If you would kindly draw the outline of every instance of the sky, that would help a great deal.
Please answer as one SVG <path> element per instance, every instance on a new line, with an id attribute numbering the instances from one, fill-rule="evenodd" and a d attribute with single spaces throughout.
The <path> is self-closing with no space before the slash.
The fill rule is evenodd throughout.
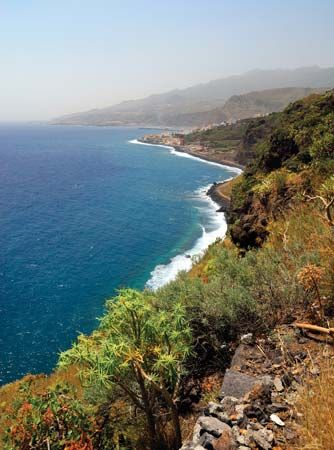
<path id="1" fill-rule="evenodd" d="M 254 69 L 289 68 L 314 65 L 325 67 L 334 66 L 334 0 L 324 0 L 119 0 L 0 0 L 0 120 L 46 120 L 63 114 L 108 106 L 129 99 L 135 99 L 177 88 L 181 88 Z"/>

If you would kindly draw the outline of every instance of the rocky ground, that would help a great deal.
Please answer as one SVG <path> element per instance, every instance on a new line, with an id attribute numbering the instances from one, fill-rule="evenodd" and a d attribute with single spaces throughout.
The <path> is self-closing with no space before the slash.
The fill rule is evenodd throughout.
<path id="1" fill-rule="evenodd" d="M 223 212 L 227 213 L 229 209 L 230 203 L 230 197 L 224 193 L 222 188 L 229 183 L 231 182 L 229 181 L 225 182 L 217 183 L 218 182 L 213 183 L 207 192 L 207 194 L 214 202 L 218 204 L 220 208 L 218 210 L 219 212 Z"/>
<path id="2" fill-rule="evenodd" d="M 225 374 L 219 397 L 216 402 L 211 402 L 202 410 L 194 428 L 192 439 L 183 445 L 182 450 L 247 450 L 252 449 L 271 450 L 280 450 L 294 448 L 298 440 L 298 422 L 300 417 L 297 406 L 299 394 L 307 377 L 316 377 L 320 373 L 321 360 L 333 357 L 331 346 L 308 339 L 298 330 L 292 327 L 281 327 L 268 337 L 255 340 L 252 335 L 244 335 L 236 350 L 230 367 Z"/>

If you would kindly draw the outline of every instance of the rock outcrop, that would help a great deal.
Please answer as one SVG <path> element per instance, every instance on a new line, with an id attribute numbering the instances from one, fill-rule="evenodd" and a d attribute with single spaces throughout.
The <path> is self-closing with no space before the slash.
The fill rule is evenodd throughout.
<path id="1" fill-rule="evenodd" d="M 297 418 L 294 405 L 299 378 L 287 371 L 287 365 L 283 363 L 280 351 L 268 342 L 263 344 L 265 352 L 258 343 L 253 343 L 252 335 L 245 335 L 236 350 L 229 369 L 225 373 L 218 402 L 210 402 L 198 417 L 192 439 L 184 443 L 182 450 L 248 450 L 253 449 L 270 450 L 274 448 L 286 448 L 295 440 L 297 435 L 295 430 L 291 424 Z M 300 358 L 297 351 L 296 358 Z"/>

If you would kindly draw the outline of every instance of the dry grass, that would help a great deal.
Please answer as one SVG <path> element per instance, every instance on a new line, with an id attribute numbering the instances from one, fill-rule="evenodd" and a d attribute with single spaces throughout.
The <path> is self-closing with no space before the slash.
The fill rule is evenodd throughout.
<path id="1" fill-rule="evenodd" d="M 310 379 L 305 388 L 301 396 L 298 406 L 299 411 L 302 415 L 301 422 L 300 446 L 296 447 L 300 450 L 334 450 L 334 367 L 333 362 L 328 361 L 323 365 L 320 376 L 315 379 Z"/>

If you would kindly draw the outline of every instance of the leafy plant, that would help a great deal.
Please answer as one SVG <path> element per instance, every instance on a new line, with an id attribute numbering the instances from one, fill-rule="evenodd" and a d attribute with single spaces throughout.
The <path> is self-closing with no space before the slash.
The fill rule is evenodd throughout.
<path id="1" fill-rule="evenodd" d="M 179 303 L 174 303 L 164 309 L 159 309 L 155 306 L 153 297 L 131 289 L 123 289 L 117 297 L 108 301 L 106 313 L 102 319 L 98 330 L 89 337 L 81 335 L 74 347 L 60 356 L 60 367 L 75 363 L 81 365 L 83 381 L 89 386 L 99 385 L 108 392 L 112 391 L 115 387 L 120 388 L 134 406 L 145 413 L 151 449 L 158 449 L 159 441 L 157 420 L 162 417 L 163 410 L 171 415 L 175 436 L 175 448 L 181 447 L 181 433 L 177 405 L 177 396 L 185 358 L 190 354 L 190 329 L 186 319 L 185 308 Z"/>
<path id="2" fill-rule="evenodd" d="M 81 403 L 74 398 L 69 386 L 63 385 L 57 385 L 55 388 L 51 389 L 40 395 L 30 395 L 30 388 L 26 385 L 26 400 L 22 401 L 16 403 L 12 416 L 14 423 L 6 432 L 4 442 L 4 450 L 42 450 L 46 449 L 51 450 L 93 450 L 94 435 L 97 431 L 93 421 L 84 409 Z"/>

